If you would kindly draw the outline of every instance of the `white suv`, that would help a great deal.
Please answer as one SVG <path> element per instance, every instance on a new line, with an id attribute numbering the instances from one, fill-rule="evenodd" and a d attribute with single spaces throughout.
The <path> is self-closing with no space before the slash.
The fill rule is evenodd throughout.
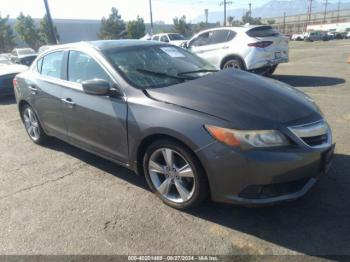
<path id="1" fill-rule="evenodd" d="M 275 70 L 279 63 L 285 63 L 289 61 L 289 39 L 271 28 L 270 26 L 247 26 L 243 27 L 227 27 L 212 29 L 200 32 L 182 46 L 188 49 L 194 53 L 210 62 L 219 69 L 223 69 L 232 67 L 266 75 L 271 75 Z"/>
<path id="2" fill-rule="evenodd" d="M 169 43 L 174 45 L 179 46 L 185 42 L 186 41 L 183 35 L 175 33 L 164 33 L 162 34 L 157 34 L 152 36 L 151 40 L 155 41 L 159 41 Z"/>

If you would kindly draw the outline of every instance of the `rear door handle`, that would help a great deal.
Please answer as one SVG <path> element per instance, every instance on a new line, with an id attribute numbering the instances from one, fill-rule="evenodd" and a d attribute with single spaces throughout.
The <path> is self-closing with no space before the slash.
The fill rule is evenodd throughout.
<path id="1" fill-rule="evenodd" d="M 75 104 L 72 100 L 71 98 L 64 98 L 66 99 L 61 99 L 64 103 L 74 106 Z"/>

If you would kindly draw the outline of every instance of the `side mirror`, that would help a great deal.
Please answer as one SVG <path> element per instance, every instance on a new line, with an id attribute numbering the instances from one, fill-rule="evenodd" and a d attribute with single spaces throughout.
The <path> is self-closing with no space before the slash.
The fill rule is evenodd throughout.
<path id="1" fill-rule="evenodd" d="M 180 48 L 181 47 L 185 49 L 188 49 L 189 45 L 188 47 L 188 43 L 189 42 L 185 41 L 184 42 L 180 44 Z"/>
<path id="2" fill-rule="evenodd" d="M 91 79 L 93 80 L 88 80 L 83 82 L 82 85 L 84 92 L 91 95 L 102 96 L 108 95 L 110 91 L 111 87 L 110 83 L 108 81 L 101 79 Z"/>

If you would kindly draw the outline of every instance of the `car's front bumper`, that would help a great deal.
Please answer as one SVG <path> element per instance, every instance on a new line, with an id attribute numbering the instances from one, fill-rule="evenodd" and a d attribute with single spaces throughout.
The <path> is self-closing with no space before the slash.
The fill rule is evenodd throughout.
<path id="1" fill-rule="evenodd" d="M 322 174 L 328 171 L 330 159 L 333 154 L 334 146 L 321 149 L 305 150 L 297 147 L 293 148 L 242 151 L 238 149 L 234 149 L 218 142 L 214 142 L 197 153 L 202 162 L 208 176 L 211 192 L 211 196 L 213 201 L 247 205 L 257 205 L 266 204 L 295 199 L 304 195 L 315 183 Z M 329 152 L 326 161 L 325 158 L 326 152 Z"/>

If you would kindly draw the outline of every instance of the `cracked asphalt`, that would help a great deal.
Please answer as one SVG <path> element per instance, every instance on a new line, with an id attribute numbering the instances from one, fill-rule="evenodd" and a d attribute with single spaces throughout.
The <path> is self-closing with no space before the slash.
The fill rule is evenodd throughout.
<path id="1" fill-rule="evenodd" d="M 127 254 L 131 255 L 140 254 L 210 254 L 214 255 L 237 254 L 305 254 L 318 257 L 330 255 L 350 255 L 350 115 L 350 64 L 345 63 L 350 55 L 350 41 L 338 41 L 309 43 L 299 42 L 291 43 L 291 63 L 279 66 L 274 78 L 296 86 L 310 95 L 316 100 L 332 127 L 337 145 L 334 162 L 329 174 L 321 179 L 305 197 L 297 201 L 281 205 L 259 208 L 245 208 L 207 202 L 197 209 L 186 213 L 169 208 L 148 191 L 145 181 L 128 170 L 55 139 L 48 147 L 40 147 L 30 142 L 22 125 L 13 99 L 0 99 L 0 254 Z"/>

